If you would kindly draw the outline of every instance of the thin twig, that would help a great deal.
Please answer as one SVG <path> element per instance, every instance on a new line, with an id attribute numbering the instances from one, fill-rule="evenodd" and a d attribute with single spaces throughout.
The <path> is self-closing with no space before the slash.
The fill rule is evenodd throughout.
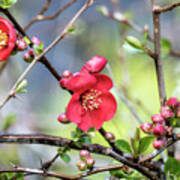
<path id="1" fill-rule="evenodd" d="M 176 2 L 168 6 L 163 7 L 157 6 L 154 7 L 153 10 L 155 13 L 162 13 L 173 10 L 175 8 L 180 6 L 180 2 Z"/>
<path id="2" fill-rule="evenodd" d="M 60 8 L 59 9 L 57 12 L 50 16 L 45 16 L 43 15 L 48 8 L 50 4 L 50 1 L 47 1 L 44 5 L 43 7 L 37 15 L 33 18 L 29 22 L 24 28 L 24 30 L 27 30 L 30 26 L 36 22 L 38 22 L 48 20 L 52 20 L 56 18 L 65 10 L 71 6 L 76 2 L 77 2 L 77 0 L 73 0 L 71 1 L 62 7 Z"/>
<path id="3" fill-rule="evenodd" d="M 70 21 L 59 36 L 45 49 L 44 50 L 41 54 L 36 57 L 35 58 L 31 63 L 21 75 L 16 82 L 10 91 L 8 95 L 5 99 L 0 105 L 0 110 L 7 102 L 7 98 L 8 100 L 13 96 L 11 95 L 15 95 L 16 91 L 16 87 L 21 81 L 25 79 L 25 78 L 31 70 L 42 57 L 48 52 L 68 34 L 68 30 L 72 27 L 75 22 L 79 17 L 87 8 L 93 4 L 93 0 L 87 0 L 87 1 L 83 6 Z M 7 97 L 10 96 L 9 98 Z"/>
<path id="4" fill-rule="evenodd" d="M 50 171 L 44 172 L 43 170 L 37 169 L 28 168 L 20 167 L 15 167 L 12 169 L 0 169 L 0 174 L 5 173 L 27 173 L 31 175 L 35 174 L 42 175 L 44 177 L 52 177 L 60 179 L 69 180 L 76 180 L 85 177 L 95 174 L 107 171 L 119 169 L 123 169 L 124 166 L 116 164 L 117 165 L 113 165 L 104 167 L 100 167 L 94 168 L 94 169 L 80 174 L 74 175 L 71 176 L 57 173 Z"/>

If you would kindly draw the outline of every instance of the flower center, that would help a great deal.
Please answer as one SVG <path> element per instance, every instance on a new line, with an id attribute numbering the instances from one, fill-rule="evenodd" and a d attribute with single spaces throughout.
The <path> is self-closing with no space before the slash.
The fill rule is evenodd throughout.
<path id="1" fill-rule="evenodd" d="M 93 110 L 98 109 L 99 106 L 102 101 L 100 97 L 99 99 L 99 95 L 101 95 L 101 91 L 95 89 L 91 89 L 89 90 L 82 95 L 82 105 L 83 109 L 87 111 L 88 110 L 92 111 Z"/>
<path id="2" fill-rule="evenodd" d="M 6 33 L 1 30 L 0 31 L 0 50 L 5 48 L 8 44 L 8 38 L 9 40 L 7 33 Z"/>

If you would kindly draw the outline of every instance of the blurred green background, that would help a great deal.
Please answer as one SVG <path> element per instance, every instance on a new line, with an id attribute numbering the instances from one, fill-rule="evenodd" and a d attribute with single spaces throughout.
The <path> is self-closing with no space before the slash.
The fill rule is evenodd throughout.
<path id="1" fill-rule="evenodd" d="M 111 19 L 106 18 L 96 10 L 96 6 L 105 5 L 111 12 L 118 11 L 126 14 L 134 23 L 143 28 L 146 23 L 149 27 L 152 36 L 152 19 L 150 2 L 146 0 L 118 0 L 119 6 L 117 10 L 114 10 L 111 0 L 95 0 L 95 4 L 91 7 L 81 16 L 76 24 L 76 30 L 74 34 L 69 36 L 63 40 L 54 48 L 49 52 L 46 56 L 58 72 L 61 73 L 67 69 L 73 72 L 79 71 L 82 65 L 90 58 L 95 55 L 100 55 L 107 58 L 112 70 L 114 82 L 119 88 L 121 93 L 125 95 L 137 111 L 140 117 L 143 122 L 150 121 L 151 114 L 158 113 L 160 105 L 154 65 L 153 60 L 144 54 L 134 54 L 126 52 L 123 47 L 124 39 L 127 35 L 132 35 L 142 40 L 142 36 L 126 26 Z M 60 113 L 65 111 L 66 106 L 71 96 L 59 87 L 59 84 L 43 65 L 37 64 L 29 74 L 27 78 L 28 82 L 27 93 L 20 95 L 20 100 L 16 99 L 10 100 L 0 113 L 0 127 L 2 127 L 6 117 L 11 114 L 15 114 L 15 121 L 7 131 L 11 133 L 43 133 L 70 138 L 72 130 L 76 127 L 74 124 L 66 125 L 62 125 L 58 123 L 57 118 Z M 0 145 L 0 168 L 9 167 L 11 162 L 24 167 L 29 167 L 36 168 L 40 167 L 40 159 L 44 162 L 52 158 L 58 148 L 38 145 Z M 38 36 L 47 47 L 63 29 L 67 23 L 84 3 L 86 0 L 80 0 L 67 10 L 56 19 L 52 21 L 45 21 L 36 23 L 28 29 L 27 33 L 31 36 Z M 139 124 L 127 107 L 121 100 L 117 91 L 112 89 L 113 94 L 115 95 L 118 102 L 118 110 L 114 118 L 110 121 L 104 124 L 104 128 L 108 131 L 112 131 L 117 138 L 130 139 Z M 2 101 L 19 76 L 28 65 L 23 60 L 23 52 L 10 58 L 6 67 L 0 75 L 0 100 Z M 168 97 L 173 96 L 180 97 L 180 59 L 169 56 L 163 59 L 166 89 Z M 169 39 L 172 43 L 173 49 L 180 50 L 180 40 L 179 36 L 180 28 L 179 24 L 180 16 L 180 9 L 177 9 L 172 12 L 169 12 L 162 15 L 162 36 Z M 28 21 L 38 13 L 45 0 L 34 0 L 30 1 L 24 0 L 20 0 L 10 10 L 14 16 L 21 25 L 26 25 Z M 79 157 L 77 152 L 71 152 L 72 161 L 66 165 L 60 158 L 55 164 L 52 169 L 58 172 L 70 173 L 74 173 L 78 171 L 74 165 Z M 52 0 L 52 4 L 46 14 L 50 15 L 67 2 L 67 0 Z M 96 166 L 104 166 L 112 163 L 112 160 L 99 156 L 93 156 L 98 158 Z M 107 145 L 98 132 L 93 138 L 93 142 Z M 88 178 L 90 179 L 103 179 L 108 177 L 108 173 L 104 173 L 94 176 Z M 162 0 L 157 2 L 164 5 L 177 1 L 169 0 Z M 35 176 L 25 178 L 28 179 L 39 180 L 43 178 Z M 108 73 L 105 69 L 104 73 Z"/>

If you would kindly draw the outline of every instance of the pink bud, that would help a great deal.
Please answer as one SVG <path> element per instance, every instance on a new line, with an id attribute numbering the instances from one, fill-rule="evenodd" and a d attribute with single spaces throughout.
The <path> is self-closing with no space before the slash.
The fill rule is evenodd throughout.
<path id="1" fill-rule="evenodd" d="M 165 119 L 169 119 L 174 117 L 174 113 L 170 110 L 168 106 L 162 106 L 161 109 L 161 113 L 160 113 L 163 118 Z"/>
<path id="2" fill-rule="evenodd" d="M 62 75 L 63 75 L 63 77 L 68 79 L 73 76 L 72 75 L 72 74 L 69 70 L 65 70 Z"/>
<path id="3" fill-rule="evenodd" d="M 87 166 L 85 162 L 81 160 L 78 160 L 76 166 L 77 164 L 78 169 L 81 171 L 83 171 L 87 169 Z"/>
<path id="4" fill-rule="evenodd" d="M 99 56 L 95 56 L 93 57 L 89 60 L 87 62 L 83 67 L 85 67 L 90 73 L 94 73 L 99 72 L 104 68 L 107 62 L 107 60 L 103 57 Z"/>
<path id="5" fill-rule="evenodd" d="M 110 132 L 106 132 L 105 134 L 105 138 L 111 142 L 113 142 L 115 140 L 115 136 Z"/>
<path id="6" fill-rule="evenodd" d="M 65 86 L 68 80 L 69 79 L 63 78 L 62 78 L 59 83 L 61 84 L 59 85 L 63 88 L 67 87 Z"/>
<path id="7" fill-rule="evenodd" d="M 66 124 L 70 122 L 66 115 L 66 113 L 61 113 L 58 117 L 58 121 L 63 124 Z"/>
<path id="8" fill-rule="evenodd" d="M 163 125 L 159 124 L 158 124 L 154 127 L 153 132 L 153 134 L 157 136 L 164 136 L 166 133 L 166 131 Z"/>
<path id="9" fill-rule="evenodd" d="M 140 127 L 143 132 L 148 133 L 152 132 L 153 125 L 150 123 L 144 123 L 143 125 L 142 123 Z"/>
<path id="10" fill-rule="evenodd" d="M 152 114 L 152 119 L 153 123 L 156 123 L 165 124 L 165 121 L 162 116 L 158 114 L 154 114 L 153 116 Z"/>
<path id="11" fill-rule="evenodd" d="M 81 150 L 80 153 L 80 157 L 82 160 L 86 160 L 89 156 L 90 158 L 90 154 L 88 150 Z"/>
<path id="12" fill-rule="evenodd" d="M 35 54 L 34 51 L 35 50 L 31 48 L 29 51 L 29 55 L 32 56 L 36 55 Z"/>
<path id="13" fill-rule="evenodd" d="M 27 48 L 27 44 L 25 40 L 21 39 L 20 38 L 17 42 L 17 46 L 18 50 L 20 50 L 21 51 L 26 49 Z"/>
<path id="14" fill-rule="evenodd" d="M 28 54 L 27 52 L 24 54 L 24 58 L 25 60 L 30 58 L 29 52 Z"/>
<path id="15" fill-rule="evenodd" d="M 170 97 L 167 101 L 166 103 L 169 107 L 174 108 L 178 106 L 178 99 L 175 97 Z"/>
<path id="16" fill-rule="evenodd" d="M 92 157 L 88 157 L 86 160 L 86 163 L 88 168 L 92 168 L 94 166 L 95 162 L 95 161 Z"/>
<path id="17" fill-rule="evenodd" d="M 166 130 L 168 135 L 171 136 L 172 136 L 173 132 L 173 128 L 170 126 L 166 126 Z"/>
<path id="18" fill-rule="evenodd" d="M 41 42 L 40 41 L 37 37 L 33 36 L 31 40 L 33 44 L 34 44 L 38 46 Z"/>
<path id="19" fill-rule="evenodd" d="M 166 139 L 164 138 L 162 139 L 155 139 L 153 142 L 153 146 L 155 149 L 159 149 L 163 147 L 165 145 L 166 141 Z"/>

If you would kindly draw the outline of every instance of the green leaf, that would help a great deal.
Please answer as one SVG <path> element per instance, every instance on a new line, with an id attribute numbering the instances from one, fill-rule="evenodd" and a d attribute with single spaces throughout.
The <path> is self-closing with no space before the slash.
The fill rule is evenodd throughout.
<path id="1" fill-rule="evenodd" d="M 25 40 L 27 44 L 27 45 L 31 44 L 31 40 L 27 37 L 23 37 L 23 40 Z"/>
<path id="2" fill-rule="evenodd" d="M 8 8 L 9 8 L 16 3 L 17 3 L 17 0 L 1 0 L 0 2 L 0 6 L 5 9 Z"/>
<path id="3" fill-rule="evenodd" d="M 145 137 L 144 136 L 141 140 L 140 138 L 139 149 L 139 153 L 141 153 L 145 152 L 148 148 L 151 143 L 152 145 L 153 139 L 154 141 L 154 136 L 149 136 Z"/>
<path id="4" fill-rule="evenodd" d="M 127 36 L 125 40 L 128 44 L 134 48 L 141 50 L 143 49 L 143 47 L 141 43 L 136 37 L 132 36 Z"/>
<path id="5" fill-rule="evenodd" d="M 33 47 L 35 54 L 39 55 L 40 54 L 43 52 L 44 47 L 44 43 L 41 42 L 39 45 L 33 45 Z"/>
<path id="6" fill-rule="evenodd" d="M 21 81 L 17 84 L 16 88 L 16 92 L 19 93 L 24 93 L 28 91 L 25 89 L 27 87 L 28 83 L 26 79 L 25 79 Z"/>
<path id="7" fill-rule="evenodd" d="M 68 29 L 68 33 L 70 34 L 74 34 L 75 30 L 76 30 L 76 26 L 73 25 L 72 27 Z"/>
<path id="8" fill-rule="evenodd" d="M 72 160 L 71 159 L 70 156 L 64 153 L 62 154 L 60 154 L 61 159 L 65 162 L 68 163 Z"/>
<path id="9" fill-rule="evenodd" d="M 7 116 L 4 121 L 2 126 L 2 130 L 5 131 L 11 127 L 15 120 L 16 116 L 15 114 L 11 114 Z"/>
<path id="10" fill-rule="evenodd" d="M 144 53 L 144 51 L 133 47 L 126 42 L 123 44 L 124 51 L 125 50 L 127 53 L 134 54 Z"/>
<path id="11" fill-rule="evenodd" d="M 170 41 L 164 38 L 164 39 L 161 40 L 161 45 L 162 57 L 165 58 L 168 56 L 172 47 Z"/>
<path id="12" fill-rule="evenodd" d="M 131 147 L 130 146 L 128 142 L 122 139 L 120 139 L 116 141 L 115 144 L 120 150 L 126 153 L 132 153 Z"/>
<path id="13" fill-rule="evenodd" d="M 180 162 L 177 160 L 173 158 L 168 158 L 168 159 L 165 164 L 164 171 L 167 173 L 169 173 L 174 175 L 178 175 L 180 172 Z"/>
<path id="14" fill-rule="evenodd" d="M 139 145 L 139 140 L 135 140 L 134 138 L 131 138 L 131 148 L 132 146 L 134 156 L 137 156 L 138 155 Z"/>
<path id="15" fill-rule="evenodd" d="M 143 46 L 146 45 L 147 41 L 147 36 L 148 38 L 149 31 L 146 31 L 143 36 L 143 38 L 142 42 Z"/>

